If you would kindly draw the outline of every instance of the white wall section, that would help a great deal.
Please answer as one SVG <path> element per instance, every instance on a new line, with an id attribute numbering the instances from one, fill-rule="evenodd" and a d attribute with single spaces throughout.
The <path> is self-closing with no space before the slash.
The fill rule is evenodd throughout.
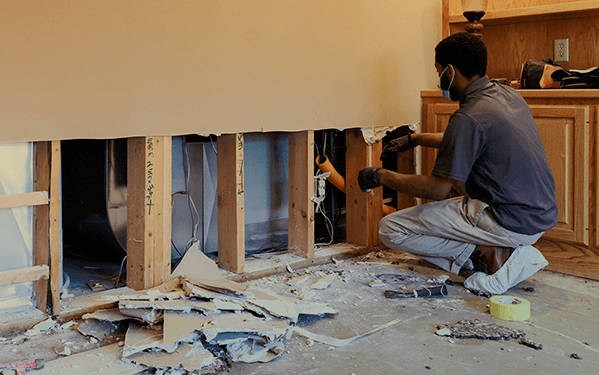
<path id="1" fill-rule="evenodd" d="M 9 209 L 0 209 L 0 260 L 0 271 L 9 270 L 33 266 L 33 230 L 32 207 L 20 207 Z M 8 195 L 32 192 L 33 188 L 32 176 L 33 172 L 33 148 L 31 143 L 24 142 L 20 143 L 0 143 L 0 195 Z M 0 287 L 0 308 L 32 305 L 33 283 L 27 282 Z"/>

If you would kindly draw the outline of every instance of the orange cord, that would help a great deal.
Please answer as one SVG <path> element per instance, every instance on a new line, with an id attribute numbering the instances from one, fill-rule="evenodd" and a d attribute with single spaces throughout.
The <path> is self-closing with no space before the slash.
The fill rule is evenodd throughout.
<path id="1" fill-rule="evenodd" d="M 327 156 L 325 154 L 324 158 L 325 158 L 324 162 L 320 163 L 319 162 L 321 158 L 320 155 L 315 161 L 320 170 L 324 173 L 330 172 L 331 174 L 327 180 L 340 190 L 345 193 L 345 181 L 343 177 L 337 172 L 330 162 Z M 383 215 L 387 215 L 397 211 L 394 207 L 384 204 L 383 205 Z"/>

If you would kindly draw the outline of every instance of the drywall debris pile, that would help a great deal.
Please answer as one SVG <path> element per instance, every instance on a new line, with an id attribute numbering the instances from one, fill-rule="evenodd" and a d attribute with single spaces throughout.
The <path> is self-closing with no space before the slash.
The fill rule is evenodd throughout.
<path id="1" fill-rule="evenodd" d="M 213 261 L 200 252 L 197 245 L 189 249 L 180 265 L 166 282 L 156 288 L 113 296 L 103 297 L 118 300 L 118 308 L 85 315 L 84 319 L 109 321 L 131 319 L 122 351 L 122 360 L 172 373 L 207 373 L 222 370 L 226 361 L 257 362 L 268 362 L 283 353 L 285 348 L 284 341 L 292 335 L 294 325 L 302 314 L 321 316 L 338 312 L 327 305 L 278 295 L 269 291 L 237 283 L 223 278 Z"/>

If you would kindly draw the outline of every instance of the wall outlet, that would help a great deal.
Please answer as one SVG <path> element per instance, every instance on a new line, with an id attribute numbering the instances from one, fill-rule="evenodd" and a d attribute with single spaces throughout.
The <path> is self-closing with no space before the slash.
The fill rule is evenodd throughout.
<path id="1" fill-rule="evenodd" d="M 556 39 L 558 40 L 554 40 L 554 62 L 565 62 L 569 61 L 569 40 L 567 39 Z"/>

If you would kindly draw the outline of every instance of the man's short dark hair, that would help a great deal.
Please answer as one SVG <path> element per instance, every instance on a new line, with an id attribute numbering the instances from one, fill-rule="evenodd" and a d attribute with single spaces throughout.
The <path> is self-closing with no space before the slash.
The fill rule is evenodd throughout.
<path id="1" fill-rule="evenodd" d="M 440 64 L 443 68 L 450 64 L 456 67 L 465 78 L 472 78 L 474 75 L 485 76 L 487 67 L 487 50 L 485 44 L 475 35 L 465 32 L 453 34 L 439 42 L 435 49 L 436 55 L 436 62 Z"/>

